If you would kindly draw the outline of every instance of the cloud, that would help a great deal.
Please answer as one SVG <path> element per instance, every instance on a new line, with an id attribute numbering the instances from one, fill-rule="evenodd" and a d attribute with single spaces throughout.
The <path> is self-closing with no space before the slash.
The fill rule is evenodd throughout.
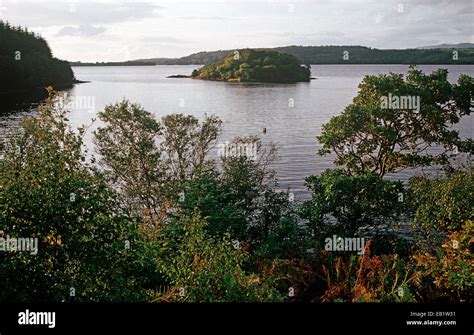
<path id="1" fill-rule="evenodd" d="M 172 37 L 170 36 L 149 36 L 147 37 L 143 37 L 139 40 L 148 46 L 159 45 L 177 45 L 186 44 L 190 43 L 190 41 L 185 39 Z"/>
<path id="2" fill-rule="evenodd" d="M 22 1 L 3 0 L 6 10 L 4 14 L 6 19 L 15 25 L 22 25 L 30 27 L 46 27 L 62 25 L 92 25 L 122 23 L 132 21 L 138 21 L 147 18 L 160 16 L 161 7 L 149 2 L 130 2 L 118 1 L 110 3 L 95 1 Z"/>
<path id="3" fill-rule="evenodd" d="M 59 37 L 64 36 L 70 36 L 89 37 L 97 35 L 102 33 L 106 31 L 106 28 L 102 27 L 98 27 L 91 25 L 81 25 L 76 27 L 74 26 L 65 26 L 59 30 L 59 31 L 55 36 Z"/>
<path id="4" fill-rule="evenodd" d="M 220 16 L 209 16 L 207 17 L 203 16 L 204 17 L 197 16 L 187 16 L 183 17 L 179 17 L 176 19 L 187 20 L 193 20 L 202 21 L 206 20 L 211 21 L 224 21 L 235 20 L 240 19 L 236 17 L 232 17 L 226 16 L 228 17 Z"/>

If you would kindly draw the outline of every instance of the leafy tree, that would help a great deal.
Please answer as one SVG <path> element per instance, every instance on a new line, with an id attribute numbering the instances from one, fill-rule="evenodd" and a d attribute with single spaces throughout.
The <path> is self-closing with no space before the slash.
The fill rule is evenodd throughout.
<path id="1" fill-rule="evenodd" d="M 237 189 L 231 189 L 224 176 L 220 175 L 216 172 L 209 172 L 197 179 L 186 184 L 185 189 L 185 199 L 178 205 L 187 215 L 197 208 L 209 223 L 206 228 L 210 236 L 223 236 L 228 234 L 236 241 L 247 248 L 252 254 L 271 259 L 305 255 L 305 246 L 306 238 L 304 229 L 298 226 L 298 219 L 295 206 L 290 203 L 288 192 L 276 192 L 269 188 L 260 184 L 250 184 L 247 192 L 235 193 Z M 258 193 L 259 189 L 263 193 Z"/>
<path id="2" fill-rule="evenodd" d="M 199 173 L 209 167 L 210 162 L 206 159 L 208 154 L 214 147 L 221 129 L 222 121 L 218 118 L 214 116 L 208 116 L 200 123 L 198 119 L 193 116 L 185 116 L 178 114 L 174 114 L 163 117 L 162 121 L 163 127 L 163 140 L 161 148 L 165 155 L 165 163 L 171 170 L 172 178 L 176 180 L 192 179 Z"/>
<path id="3" fill-rule="evenodd" d="M 101 163 L 106 169 L 111 182 L 121 190 L 125 200 L 142 214 L 148 214 L 152 220 L 159 216 L 164 203 L 168 200 L 173 199 L 182 192 L 182 185 L 185 180 L 193 179 L 196 174 L 207 169 L 211 165 L 206 156 L 213 146 L 220 131 L 221 121 L 215 117 L 206 117 L 202 124 L 194 116 L 172 115 L 166 116 L 159 122 L 139 105 L 125 100 L 117 104 L 108 106 L 98 116 L 106 125 L 96 131 L 94 141 L 102 158 Z"/>
<path id="4" fill-rule="evenodd" d="M 298 225 L 299 220 L 296 205 L 291 198 L 289 192 L 277 192 L 278 182 L 274 171 L 270 166 L 277 158 L 278 153 L 276 147 L 272 142 L 264 146 L 259 138 L 255 137 L 235 138 L 233 143 L 238 144 L 253 143 L 257 148 L 255 157 L 239 156 L 232 156 L 223 157 L 222 162 L 221 183 L 227 195 L 227 201 L 234 204 L 240 211 L 244 219 L 243 226 L 241 221 L 230 222 L 227 231 L 234 237 L 249 244 L 251 250 L 260 256 L 270 258 L 295 256 L 304 254 L 306 250 L 302 235 L 303 231 Z"/>
<path id="5" fill-rule="evenodd" d="M 123 192 L 125 201 L 131 206 L 142 213 L 157 214 L 161 203 L 165 200 L 169 191 L 166 187 L 169 177 L 166 172 L 166 168 L 161 151 L 156 142 L 157 138 L 163 134 L 163 128 L 154 118 L 151 114 L 138 105 L 124 100 L 114 105 L 106 106 L 104 111 L 99 113 L 99 118 L 104 122 L 106 126 L 97 130 L 94 134 L 94 141 L 101 156 L 101 164 L 106 170 L 113 185 Z"/>
<path id="6" fill-rule="evenodd" d="M 190 217 L 197 208 L 201 214 L 208 222 L 206 229 L 211 236 L 222 236 L 226 233 L 230 233 L 232 237 L 237 238 L 241 237 L 246 226 L 246 217 L 244 212 L 240 203 L 231 198 L 231 194 L 222 181 L 220 173 L 215 169 L 213 169 L 201 174 L 193 180 L 185 182 L 184 187 L 184 197 L 177 196 L 176 201 L 179 205 L 180 209 Z"/>
<path id="7" fill-rule="evenodd" d="M 322 145 L 321 155 L 332 153 L 336 155 L 335 163 L 351 173 L 376 173 L 383 176 L 387 173 L 410 167 L 425 166 L 436 164 L 449 166 L 451 157 L 458 151 L 472 154 L 474 150 L 473 139 L 462 140 L 458 131 L 452 128 L 464 116 L 470 114 L 474 99 L 474 78 L 461 74 L 456 85 L 449 83 L 447 70 L 440 69 L 427 76 L 415 67 L 410 67 L 406 79 L 400 74 L 366 76 L 359 86 L 359 94 L 342 114 L 334 117 L 324 126 L 318 139 Z M 394 96 L 403 99 L 415 99 L 411 108 L 400 105 L 396 108 L 386 108 L 387 99 L 391 100 Z M 436 146 L 442 147 L 441 152 L 427 150 Z M 412 109 L 418 101 L 418 109 Z"/>

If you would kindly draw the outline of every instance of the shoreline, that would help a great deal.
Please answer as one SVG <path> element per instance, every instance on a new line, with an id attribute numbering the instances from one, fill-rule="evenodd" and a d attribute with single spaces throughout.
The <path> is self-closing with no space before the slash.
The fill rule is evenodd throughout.
<path id="1" fill-rule="evenodd" d="M 36 87 L 21 89 L 17 89 L 6 91 L 0 91 L 0 95 L 7 96 L 7 95 L 20 94 L 29 94 L 40 91 L 45 90 L 47 86 L 43 87 L 44 86 L 40 86 Z M 90 81 L 74 80 L 73 84 L 63 85 L 58 86 L 50 85 L 56 90 L 64 90 L 73 88 L 76 84 L 90 83 Z"/>

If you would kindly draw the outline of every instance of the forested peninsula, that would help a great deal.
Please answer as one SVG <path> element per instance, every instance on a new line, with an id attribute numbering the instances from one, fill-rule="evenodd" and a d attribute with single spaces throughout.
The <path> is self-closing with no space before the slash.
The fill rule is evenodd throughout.
<path id="1" fill-rule="evenodd" d="M 75 81 L 73 72 L 68 62 L 53 57 L 51 50 L 47 42 L 43 38 L 36 34 L 20 27 L 13 27 L 7 22 L 0 21 L 0 71 L 1 75 L 0 88 L 0 93 L 19 92 L 26 92 L 38 88 L 43 88 L 48 86 L 52 86 L 57 89 L 70 87 Z"/>

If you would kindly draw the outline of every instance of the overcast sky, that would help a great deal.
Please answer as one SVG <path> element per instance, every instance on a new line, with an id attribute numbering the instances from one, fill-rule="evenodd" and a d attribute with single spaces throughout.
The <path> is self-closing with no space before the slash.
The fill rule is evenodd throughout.
<path id="1" fill-rule="evenodd" d="M 247 0 L 175 1 L 69 0 L 0 0 L 0 18 L 5 19 L 14 25 L 21 25 L 41 34 L 49 43 L 56 57 L 73 61 L 120 61 L 143 58 L 184 56 L 194 52 L 249 47 L 270 47 L 290 45 L 361 45 L 379 48 L 406 48 L 443 43 L 474 42 L 473 32 L 474 0 L 311 0 Z"/>

